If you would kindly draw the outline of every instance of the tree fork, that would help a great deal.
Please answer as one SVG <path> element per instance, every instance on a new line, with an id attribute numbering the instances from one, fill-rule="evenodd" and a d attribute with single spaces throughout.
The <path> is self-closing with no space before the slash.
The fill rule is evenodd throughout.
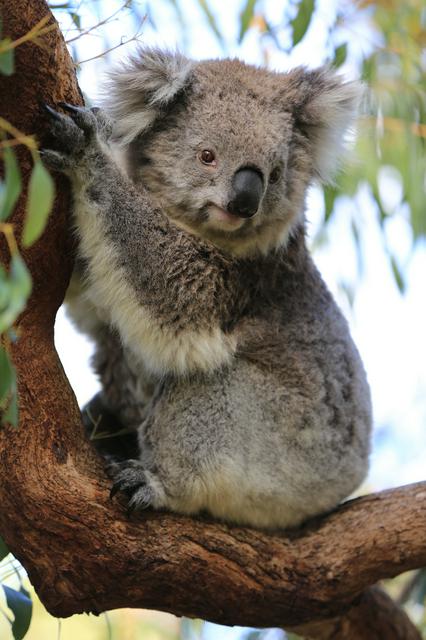
<path id="1" fill-rule="evenodd" d="M 421 637 L 407 617 L 380 589 L 367 587 L 379 580 L 426 565 L 426 483 L 419 483 L 349 501 L 331 514 L 292 532 L 268 533 L 160 512 L 147 512 L 128 520 L 121 500 L 109 501 L 110 484 L 103 471 L 101 461 L 84 436 L 78 407 L 53 345 L 54 319 L 69 280 L 73 259 L 73 244 L 68 224 L 70 195 L 65 178 L 58 177 L 55 207 L 41 241 L 24 253 L 35 287 L 28 307 L 19 320 L 20 339 L 13 347 L 13 359 L 19 375 L 20 427 L 0 430 L 0 531 L 12 552 L 21 561 L 46 608 L 53 614 L 62 617 L 81 612 L 96 612 L 119 607 L 140 607 L 160 609 L 179 615 L 194 616 L 229 625 L 290 627 L 312 639 L 375 640 L 415 640 Z M 28 42 L 16 48 L 16 73 L 10 77 L 0 76 L 1 114 L 23 132 L 42 138 L 48 126 L 39 103 L 54 104 L 60 101 L 83 104 L 73 65 L 58 27 L 44 36 L 39 45 Z M 45 0 L 0 0 L 4 37 L 19 38 L 50 12 Z M 12 218 L 19 239 L 24 213 L 25 195 Z M 23 177 L 28 179 L 31 168 L 30 155 L 21 149 L 19 155 Z M 1 263 L 8 260 L 6 245 L 1 241 Z"/>

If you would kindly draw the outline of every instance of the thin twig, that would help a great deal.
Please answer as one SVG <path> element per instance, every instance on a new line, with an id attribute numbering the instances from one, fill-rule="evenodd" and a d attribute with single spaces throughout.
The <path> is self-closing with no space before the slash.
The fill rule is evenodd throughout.
<path id="1" fill-rule="evenodd" d="M 81 65 L 85 63 L 96 59 L 101 58 L 109 53 L 114 50 L 122 46 L 129 44 L 134 41 L 139 41 L 140 31 L 142 26 L 146 19 L 146 14 L 142 20 L 134 36 L 128 40 L 124 42 L 122 41 L 118 44 L 94 56 L 84 60 L 74 63 L 76 67 Z"/>
<path id="2" fill-rule="evenodd" d="M 126 0 L 116 11 L 109 16 L 103 20 L 92 26 L 85 31 L 81 32 L 78 36 L 66 40 L 66 44 L 69 44 L 88 34 L 92 31 L 109 22 L 118 14 L 125 9 L 128 8 L 131 3 L 131 0 Z"/>

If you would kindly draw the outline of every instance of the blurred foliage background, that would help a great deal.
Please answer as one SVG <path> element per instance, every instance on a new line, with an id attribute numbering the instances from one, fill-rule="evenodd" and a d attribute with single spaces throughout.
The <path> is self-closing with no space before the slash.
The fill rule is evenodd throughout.
<path id="1" fill-rule="evenodd" d="M 76 64 L 83 90 L 91 96 L 98 79 L 98 63 L 121 57 L 139 42 L 178 47 L 190 55 L 199 50 L 202 38 L 202 57 L 239 56 L 250 62 L 285 70 L 297 64 L 312 66 L 327 63 L 351 77 L 361 77 L 366 88 L 362 114 L 346 165 L 333 184 L 316 190 L 313 197 L 321 213 L 311 235 L 311 243 L 314 250 L 328 242 L 328 231 L 342 211 L 343 202 L 353 250 L 357 256 L 358 273 L 349 279 L 342 274 L 340 288 L 351 305 L 357 293 L 357 285 L 363 271 L 366 240 L 363 217 L 360 213 L 366 198 L 378 224 L 383 249 L 395 283 L 402 294 L 406 288 L 409 263 L 417 247 L 424 244 L 426 233 L 426 82 L 426 6 L 423 0 L 333 0 L 227 0 L 131 0 L 121 3 L 117 0 L 51 0 L 50 5 L 60 23 Z M 22 569 L 0 541 L 0 578 L 3 588 L 0 599 L 0 638 L 38 640 L 48 638 L 144 640 L 249 639 L 278 640 L 285 637 L 281 630 L 260 631 L 222 628 L 199 621 L 179 620 L 165 614 L 126 610 L 112 612 L 98 618 L 79 616 L 60 622 L 48 615 L 33 593 Z M 53 198 L 52 186 L 41 168 L 36 143 L 22 136 L 0 118 L 0 148 L 5 175 L 0 184 L 0 233 L 6 236 L 15 267 L 8 270 L 0 264 L 0 327 L 3 345 L 0 349 L 0 409 L 17 423 L 16 380 L 7 355 L 7 342 L 15 338 L 13 323 L 25 304 L 31 289 L 31 282 L 15 243 L 12 226 L 7 223 L 21 188 L 19 172 L 14 161 L 13 146 L 24 143 L 30 148 L 34 160 L 33 201 L 28 204 L 27 240 L 29 245 L 40 235 L 50 204 L 41 207 L 42 220 L 36 220 L 34 210 L 40 211 L 40 192 L 50 191 L 48 201 Z M 425 597 L 426 591 L 426 572 L 419 571 L 388 581 L 386 587 L 407 609 L 426 639 Z M 13 56 L 14 45 L 0 29 L 0 73 L 14 73 Z M 406 249 L 402 252 L 397 249 L 390 229 L 403 229 Z M 31 37 L 40 43 L 44 24 Z"/>

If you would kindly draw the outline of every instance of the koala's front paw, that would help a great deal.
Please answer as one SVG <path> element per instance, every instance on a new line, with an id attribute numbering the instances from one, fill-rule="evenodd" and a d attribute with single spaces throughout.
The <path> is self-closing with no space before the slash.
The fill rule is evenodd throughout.
<path id="1" fill-rule="evenodd" d="M 101 154 L 99 146 L 99 140 L 106 141 L 110 135 L 112 127 L 103 112 L 99 109 L 90 109 L 75 106 L 64 103 L 58 103 L 58 106 L 70 115 L 60 113 L 48 105 L 43 106 L 50 119 L 50 126 L 47 146 L 41 150 L 44 163 L 52 169 L 68 173 L 84 162 L 86 158 Z"/>
<path id="2" fill-rule="evenodd" d="M 157 508 L 163 506 L 164 500 L 164 493 L 158 480 L 151 472 L 147 471 L 139 460 L 128 460 L 121 462 L 109 462 L 106 469 L 109 476 L 113 479 L 113 483 L 111 491 L 111 498 L 119 491 L 123 492 L 129 497 L 127 512 L 129 514 L 135 510 L 140 510 L 152 507 Z"/>

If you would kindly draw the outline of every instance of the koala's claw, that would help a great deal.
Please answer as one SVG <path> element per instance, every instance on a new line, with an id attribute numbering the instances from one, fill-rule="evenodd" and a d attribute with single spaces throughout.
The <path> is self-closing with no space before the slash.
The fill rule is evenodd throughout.
<path id="1" fill-rule="evenodd" d="M 60 120 L 62 116 L 49 105 L 45 103 L 42 103 L 41 105 L 42 107 L 46 112 L 49 116 L 57 120 Z"/>
<path id="2" fill-rule="evenodd" d="M 56 151 L 48 149 L 40 149 L 39 152 L 44 164 L 54 171 L 67 171 L 71 165 L 68 158 L 64 155 Z"/>
<path id="3" fill-rule="evenodd" d="M 69 116 L 79 128 L 83 130 L 88 136 L 94 135 L 97 131 L 97 120 L 95 115 L 92 110 L 82 107 L 59 101 L 58 106 L 69 114 Z"/>
<path id="4" fill-rule="evenodd" d="M 64 110 L 73 113 L 78 113 L 82 108 L 75 105 L 72 105 L 68 103 L 64 102 L 58 102 L 57 105 Z"/>
<path id="5" fill-rule="evenodd" d="M 122 489 L 122 483 L 119 481 L 115 481 L 117 482 L 114 482 L 111 488 L 109 495 L 109 499 L 112 500 L 115 495 Z"/>
<path id="6" fill-rule="evenodd" d="M 110 493 L 111 500 L 119 491 L 124 492 L 128 497 L 127 515 L 130 516 L 133 511 L 145 509 L 153 505 L 155 496 L 154 491 L 150 484 L 148 475 L 140 461 L 136 460 L 127 460 L 122 462 L 110 462 L 107 466 L 107 472 L 114 480 Z"/>

